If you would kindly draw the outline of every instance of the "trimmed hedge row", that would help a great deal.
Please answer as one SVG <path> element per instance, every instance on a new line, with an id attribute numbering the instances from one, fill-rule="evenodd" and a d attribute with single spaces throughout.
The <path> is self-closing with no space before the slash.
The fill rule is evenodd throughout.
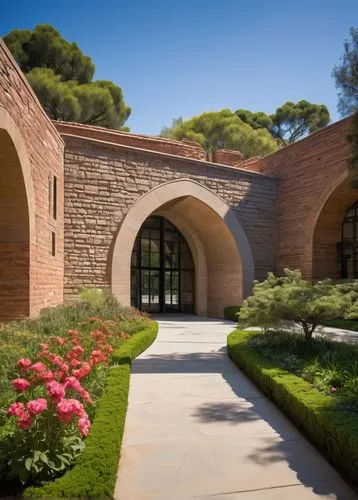
<path id="1" fill-rule="evenodd" d="M 75 466 L 61 477 L 40 487 L 28 487 L 24 493 L 24 497 L 44 497 L 51 498 L 56 497 L 79 498 L 113 498 L 126 414 L 129 388 L 131 361 L 153 343 L 157 335 L 158 329 L 158 324 L 154 323 L 148 328 L 135 334 L 115 351 L 112 358 L 115 364 L 110 368 L 107 378 L 105 390 L 99 402 L 90 434 L 86 440 L 86 445 Z"/>
<path id="2" fill-rule="evenodd" d="M 323 395 L 310 384 L 301 378 L 279 367 L 256 352 L 247 342 L 249 338 L 254 332 L 236 330 L 228 336 L 227 343 L 229 357 L 239 366 L 243 369 L 262 391 L 280 407 L 292 420 L 297 426 L 302 428 L 312 441 L 316 443 L 339 468 L 345 471 L 353 481 L 357 483 L 358 463 L 358 419 L 349 413 L 337 407 L 333 397 Z"/>
<path id="3" fill-rule="evenodd" d="M 233 321 L 237 323 L 238 321 L 237 314 L 238 314 L 240 310 L 240 306 L 227 306 L 229 307 L 225 307 L 223 311 L 225 319 Z"/>

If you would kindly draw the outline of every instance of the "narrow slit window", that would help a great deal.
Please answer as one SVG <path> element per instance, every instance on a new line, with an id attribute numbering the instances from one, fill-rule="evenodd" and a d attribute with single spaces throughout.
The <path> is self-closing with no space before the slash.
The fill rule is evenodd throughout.
<path id="1" fill-rule="evenodd" d="M 51 216 L 52 198 L 52 186 L 51 177 L 49 174 L 48 181 L 48 210 L 49 216 Z"/>
<path id="2" fill-rule="evenodd" d="M 53 217 L 56 221 L 57 217 L 57 177 L 55 176 L 53 176 Z"/>
<path id="3" fill-rule="evenodd" d="M 55 256 L 56 254 L 56 236 L 55 232 L 52 232 L 52 236 L 51 247 L 52 256 Z"/>

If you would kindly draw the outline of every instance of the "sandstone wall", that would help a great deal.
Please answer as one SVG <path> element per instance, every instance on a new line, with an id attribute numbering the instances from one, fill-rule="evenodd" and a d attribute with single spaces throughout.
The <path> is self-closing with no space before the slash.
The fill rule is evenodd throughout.
<path id="1" fill-rule="evenodd" d="M 347 161 L 350 155 L 350 147 L 347 138 L 351 128 L 351 116 L 325 128 L 292 145 L 286 147 L 259 160 L 238 164 L 242 168 L 277 176 L 278 180 L 278 202 L 277 200 L 279 233 L 276 271 L 281 272 L 284 267 L 300 268 L 307 278 L 330 276 L 336 277 L 338 269 L 333 256 L 336 251 L 336 244 L 339 240 L 339 233 L 336 220 L 333 227 L 329 219 L 333 216 L 326 213 L 326 222 L 321 221 L 319 241 L 321 245 L 329 245 L 329 250 L 326 251 L 327 259 L 325 264 L 324 252 L 316 252 L 317 263 L 313 258 L 313 247 L 314 233 L 317 221 L 326 202 L 344 180 L 347 174 Z M 351 204 L 353 199 L 358 199 L 358 192 L 346 185 L 344 196 L 337 196 L 335 207 L 336 213 L 340 213 Z M 322 241 L 326 233 L 326 243 Z"/>
<path id="2" fill-rule="evenodd" d="M 128 210 L 138 198 L 152 188 L 170 180 L 183 178 L 192 179 L 202 184 L 223 198 L 233 208 L 249 239 L 255 262 L 256 277 L 261 280 L 274 265 L 276 230 L 275 222 L 276 214 L 275 198 L 276 194 L 276 181 L 269 177 L 232 168 L 194 160 L 185 159 L 175 156 L 144 151 L 127 146 L 110 144 L 98 141 L 63 134 L 66 145 L 65 165 L 65 294 L 71 297 L 80 286 L 93 285 L 104 287 L 110 286 L 111 256 L 113 241 L 121 221 Z"/>
<path id="3" fill-rule="evenodd" d="M 4 141 L 11 142 L 13 151 L 17 151 L 18 159 L 18 168 L 22 170 L 22 180 L 26 186 L 27 198 L 24 202 L 28 205 L 31 230 L 28 235 L 24 233 L 21 243 L 18 236 L 12 247 L 8 238 L 3 233 L 0 243 L 0 256 L 2 273 L 0 277 L 0 317 L 5 318 L 38 313 L 41 308 L 58 304 L 63 300 L 63 160 L 64 145 L 61 138 L 43 110 L 23 75 L 2 40 L 0 40 L 0 129 L 3 129 Z M 57 177 L 58 192 L 57 215 L 56 221 L 52 216 L 49 197 L 50 186 L 53 176 Z M 0 169 L 3 174 L 7 167 L 15 168 L 15 161 L 2 151 Z M 56 233 L 56 255 L 52 257 L 52 232 Z M 0 201 L 0 210 L 6 213 L 8 202 L 1 196 Z M 11 128 L 12 140 L 10 136 L 4 127 Z M 0 147 L 5 147 L 2 141 Z"/>

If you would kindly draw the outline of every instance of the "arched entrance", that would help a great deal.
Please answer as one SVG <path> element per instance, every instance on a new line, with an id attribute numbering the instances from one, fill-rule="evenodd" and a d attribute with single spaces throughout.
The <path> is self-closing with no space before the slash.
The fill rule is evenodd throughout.
<path id="1" fill-rule="evenodd" d="M 189 247 L 195 267 L 194 280 L 194 312 L 199 315 L 222 317 L 224 307 L 241 303 L 242 299 L 251 293 L 254 274 L 252 254 L 247 238 L 233 210 L 216 194 L 194 181 L 185 179 L 162 184 L 143 195 L 129 210 L 120 227 L 114 245 L 111 270 L 112 278 L 112 291 L 123 305 L 131 305 L 131 258 L 136 239 L 144 222 L 151 216 L 163 217 L 177 228 Z"/>
<path id="2" fill-rule="evenodd" d="M 339 251 L 341 258 L 341 275 L 342 279 L 358 279 L 358 202 L 355 202 L 347 211 L 343 219 L 341 227 L 341 241 L 339 247 Z"/>
<path id="3" fill-rule="evenodd" d="M 143 311 L 150 313 L 166 313 L 170 312 L 183 313 L 194 313 L 194 286 L 195 278 L 194 264 L 190 249 L 184 237 L 177 228 L 164 217 L 155 215 L 148 218 L 142 226 L 137 236 L 132 253 L 131 264 L 131 305 Z"/>
<path id="4" fill-rule="evenodd" d="M 28 316 L 30 312 L 30 243 L 33 236 L 34 220 L 34 198 L 29 164 L 22 137 L 17 127 L 5 109 L 0 106 L 0 318 L 5 320 Z"/>
<path id="5" fill-rule="evenodd" d="M 353 278 L 356 272 L 358 277 L 358 269 L 357 264 L 354 264 L 356 258 L 356 245 L 358 247 L 358 227 L 356 228 L 355 216 L 356 214 L 355 203 L 358 198 L 358 191 L 351 187 L 346 172 L 326 199 L 318 216 L 314 228 L 312 254 L 312 259 L 313 279 L 323 279 L 328 277 L 334 279 L 349 278 Z"/>

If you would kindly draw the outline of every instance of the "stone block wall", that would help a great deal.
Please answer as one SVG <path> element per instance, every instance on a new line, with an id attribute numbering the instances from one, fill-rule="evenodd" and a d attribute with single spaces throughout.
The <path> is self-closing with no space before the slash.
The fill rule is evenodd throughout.
<path id="1" fill-rule="evenodd" d="M 223 198 L 234 210 L 247 235 L 254 257 L 256 277 L 261 280 L 274 267 L 276 234 L 276 180 L 270 177 L 237 169 L 170 155 L 141 150 L 128 146 L 111 144 L 96 140 L 63 134 L 66 146 L 65 157 L 65 295 L 70 298 L 80 286 L 90 286 L 106 287 L 110 286 L 111 261 L 114 239 L 120 224 L 128 210 L 139 197 L 151 189 L 168 181 L 185 178 L 197 181 Z"/>
<path id="2" fill-rule="evenodd" d="M 63 301 L 63 208 L 64 204 L 63 191 L 63 163 L 64 145 L 60 136 L 42 108 L 22 73 L 2 40 L 0 38 L 0 128 L 3 133 L 4 142 L 0 142 L 0 169 L 3 174 L 7 168 L 19 168 L 26 193 L 25 200 L 28 210 L 28 231 L 24 230 L 23 235 L 16 235 L 16 242 L 11 240 L 5 230 L 0 235 L 1 259 L 1 268 L 7 272 L 0 275 L 0 314 L 1 319 L 17 316 L 35 315 L 44 307 L 53 306 Z M 57 179 L 57 219 L 53 218 L 51 211 L 51 185 L 55 175 Z M 9 201 L 0 196 L 0 209 L 4 214 Z M 52 256 L 52 231 L 56 236 L 56 255 Z M 11 254 L 11 247 L 13 251 L 12 266 L 6 264 Z M 12 150 L 11 157 L 3 150 L 6 141 L 6 147 Z M 23 306 L 18 308 L 19 300 L 23 300 Z M 27 217 L 22 217 L 23 223 Z"/>

